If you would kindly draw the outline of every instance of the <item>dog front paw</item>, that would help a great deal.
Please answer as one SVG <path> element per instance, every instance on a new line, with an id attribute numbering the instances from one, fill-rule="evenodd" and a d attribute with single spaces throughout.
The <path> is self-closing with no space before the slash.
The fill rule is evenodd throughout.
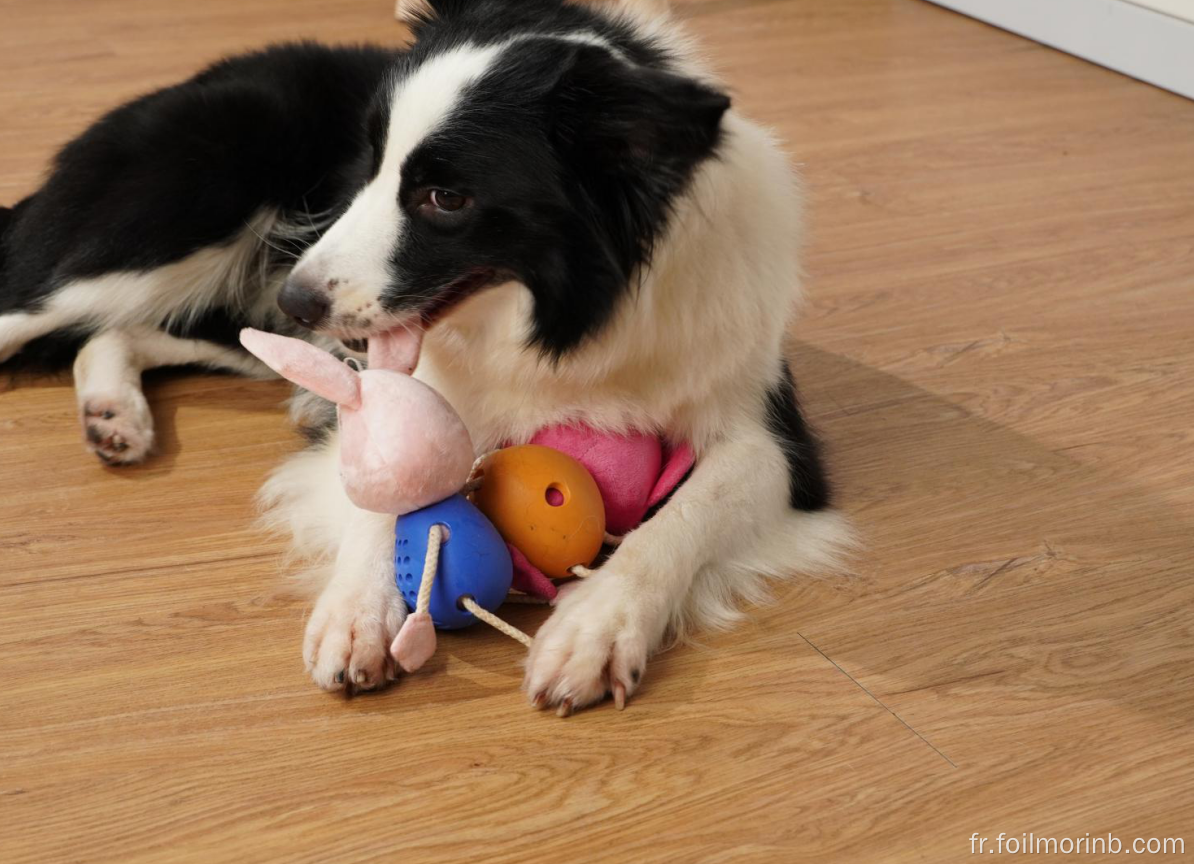
<path id="1" fill-rule="evenodd" d="M 561 717 L 612 696 L 619 710 L 638 687 L 644 673 L 648 656 L 658 640 L 642 609 L 631 602 L 624 582 L 611 573 L 598 572 L 567 591 L 554 613 L 537 634 L 527 660 L 524 688 L 532 704 L 538 708 L 555 707 Z"/>
<path id="2" fill-rule="evenodd" d="M 347 688 L 368 690 L 380 687 L 397 677 L 397 669 L 388 649 L 406 617 L 406 604 L 391 582 L 387 585 L 340 584 L 334 580 L 321 595 L 307 625 L 303 650 L 306 667 L 314 682 L 323 689 L 333 691 Z"/>

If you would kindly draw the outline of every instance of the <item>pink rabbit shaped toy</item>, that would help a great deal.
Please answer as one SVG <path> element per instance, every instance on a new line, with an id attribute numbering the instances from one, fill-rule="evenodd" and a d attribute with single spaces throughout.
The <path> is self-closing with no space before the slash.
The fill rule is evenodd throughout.
<path id="1" fill-rule="evenodd" d="M 246 329 L 241 332 L 241 344 L 282 376 L 335 403 L 339 413 L 341 478 L 350 500 L 360 508 L 396 516 L 395 564 L 397 587 L 414 610 L 405 620 L 390 650 L 403 669 L 413 673 L 435 652 L 435 627 L 466 627 L 479 617 L 493 624 L 492 611 L 505 599 L 512 581 L 512 563 L 504 542 L 490 523 L 460 493 L 468 480 L 475 459 L 470 435 L 456 412 L 436 391 L 410 376 L 418 359 L 421 335 L 401 329 L 369 340 L 369 369 L 360 372 L 314 346 L 297 339 Z M 496 625 L 528 644 L 530 638 L 499 621 Z"/>

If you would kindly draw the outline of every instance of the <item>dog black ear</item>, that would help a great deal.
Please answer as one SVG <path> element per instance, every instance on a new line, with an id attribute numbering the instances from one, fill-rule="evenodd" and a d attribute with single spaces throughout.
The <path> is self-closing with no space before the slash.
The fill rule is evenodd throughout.
<path id="1" fill-rule="evenodd" d="M 559 7 L 564 0 L 396 0 L 396 17 L 410 24 L 416 35 L 426 26 L 436 21 L 448 22 L 468 17 L 473 21 L 511 22 L 514 14 L 521 12 L 526 15 L 528 6 Z"/>
<path id="2" fill-rule="evenodd" d="M 555 57 L 541 55 L 523 67 L 529 84 L 537 80 L 553 144 L 566 170 L 575 225 L 563 229 L 564 240 L 552 254 L 550 264 L 534 276 L 537 326 L 533 341 L 557 356 L 597 330 L 612 315 L 618 299 L 629 290 L 635 267 L 649 264 L 653 246 L 666 226 L 673 205 L 702 161 L 714 155 L 721 136 L 721 120 L 730 103 L 729 96 L 691 77 L 631 64 L 604 47 L 579 43 L 555 44 Z M 554 74 L 542 75 L 550 63 Z"/>
<path id="3" fill-rule="evenodd" d="M 663 180 L 684 182 L 695 165 L 712 154 L 720 138 L 722 117 L 731 104 L 728 95 L 696 79 L 667 71 L 629 64 L 604 47 L 573 43 L 555 84 L 551 99 L 557 141 L 563 148 L 583 151 L 587 157 L 600 159 L 600 169 L 609 172 L 667 173 Z"/>

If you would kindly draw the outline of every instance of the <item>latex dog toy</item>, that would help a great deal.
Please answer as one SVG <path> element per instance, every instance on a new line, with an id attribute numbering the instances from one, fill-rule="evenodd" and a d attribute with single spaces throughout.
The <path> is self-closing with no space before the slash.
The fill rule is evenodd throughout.
<path id="1" fill-rule="evenodd" d="M 340 473 L 349 499 L 361 509 L 396 515 L 395 574 L 397 586 L 415 612 L 408 616 L 390 650 L 405 671 L 418 670 L 436 649 L 435 628 L 454 629 L 483 620 L 529 646 L 531 639 L 493 614 L 512 587 L 547 600 L 558 594 L 552 579 L 585 574 L 604 544 L 631 529 L 681 481 L 694 462 L 689 447 L 667 448 L 656 435 L 606 435 L 581 425 L 544 429 L 527 445 L 503 448 L 475 462 L 471 438 L 459 415 L 436 391 L 411 376 L 419 355 L 421 334 L 402 330 L 369 339 L 369 369 L 360 370 L 301 340 L 249 329 L 241 332 L 241 344 L 282 376 L 337 404 L 340 433 Z M 474 487 L 476 507 L 460 493 L 468 485 Z"/>
<path id="2" fill-rule="evenodd" d="M 359 371 L 303 340 L 247 329 L 239 334 L 243 346 L 282 376 L 337 404 L 340 435 L 340 474 L 348 497 L 359 508 L 397 516 L 395 556 L 397 586 L 414 608 L 390 648 L 402 668 L 414 672 L 435 652 L 435 626 L 458 627 L 472 623 L 479 615 L 486 620 L 507 595 L 512 581 L 512 563 L 503 540 L 489 522 L 461 494 L 475 462 L 470 435 L 455 410 L 433 389 L 410 376 L 418 359 L 421 334 L 401 330 L 369 340 L 369 369 Z M 500 621 L 503 630 L 529 644 L 529 638 Z"/>

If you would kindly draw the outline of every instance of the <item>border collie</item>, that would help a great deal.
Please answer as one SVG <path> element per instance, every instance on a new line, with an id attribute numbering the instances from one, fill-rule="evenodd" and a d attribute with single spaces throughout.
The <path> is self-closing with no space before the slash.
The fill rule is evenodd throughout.
<path id="1" fill-rule="evenodd" d="M 648 431 L 692 445 L 696 466 L 667 502 L 615 549 L 598 571 L 562 596 L 527 658 L 524 687 L 532 704 L 565 714 L 612 695 L 619 706 L 639 687 L 649 654 L 694 627 L 729 626 L 742 603 L 763 600 L 767 578 L 833 568 L 850 535 L 844 520 L 833 510 L 816 440 L 803 420 L 783 347 L 798 297 L 802 191 L 772 136 L 740 115 L 660 3 L 628 0 L 603 9 L 551 0 L 423 0 L 411 13 L 416 40 L 406 52 L 288 45 L 220 63 L 183 84 L 143 97 L 109 114 L 62 151 L 44 188 L 5 215 L 0 293 L 0 355 L 37 359 L 79 349 L 73 366 L 87 445 L 106 463 L 138 462 L 152 447 L 152 422 L 138 378 L 150 366 L 197 363 L 252 374 L 263 371 L 233 341 L 242 325 L 297 331 L 351 352 L 371 336 L 404 326 L 425 333 L 417 375 L 440 391 L 463 416 L 479 452 L 526 440 L 544 426 L 577 422 L 608 431 Z M 297 550 L 313 559 L 323 587 L 307 626 L 302 656 L 315 683 L 326 689 L 380 687 L 396 673 L 387 649 L 407 612 L 392 573 L 393 518 L 353 508 L 337 478 L 337 432 L 329 423 L 314 445 L 283 464 L 262 491 L 272 523 L 292 533 Z M 307 416 L 315 399 L 296 400 Z"/>

